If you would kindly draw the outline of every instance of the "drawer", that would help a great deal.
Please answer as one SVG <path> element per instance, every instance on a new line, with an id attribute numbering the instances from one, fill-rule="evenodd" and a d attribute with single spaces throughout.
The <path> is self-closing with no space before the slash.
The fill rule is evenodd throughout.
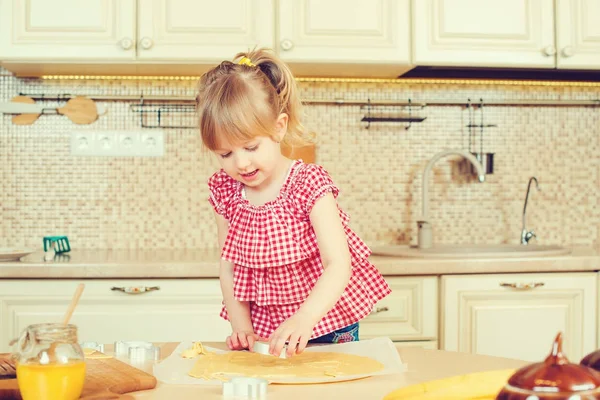
<path id="1" fill-rule="evenodd" d="M 360 338 L 365 339 L 382 336 L 386 336 L 395 341 L 404 340 L 436 340 L 438 333 L 438 282 L 437 277 L 385 277 L 393 292 L 374 306 L 372 313 L 360 322 Z"/>

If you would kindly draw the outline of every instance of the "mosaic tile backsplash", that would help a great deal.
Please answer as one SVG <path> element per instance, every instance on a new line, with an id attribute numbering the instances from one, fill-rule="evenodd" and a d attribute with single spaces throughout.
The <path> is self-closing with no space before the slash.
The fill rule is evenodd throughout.
<path id="1" fill-rule="evenodd" d="M 217 246 L 216 230 L 205 181 L 217 168 L 216 158 L 202 150 L 197 129 L 165 129 L 165 156 L 156 158 L 112 157 L 78 157 L 70 155 L 70 133 L 76 130 L 117 130 L 140 129 L 140 116 L 129 107 L 137 101 L 122 101 L 97 101 L 109 110 L 91 125 L 76 125 L 61 115 L 42 115 L 32 126 L 14 126 L 9 115 L 0 115 L 0 247 L 30 246 L 41 248 L 44 235 L 68 235 L 72 248 L 200 248 Z M 430 196 L 429 213 L 434 232 L 434 243 L 519 243 L 523 205 L 529 177 L 538 177 L 541 191 L 532 190 L 527 211 L 527 227 L 535 230 L 539 243 L 600 248 L 600 107 L 516 106 L 484 107 L 485 123 L 498 126 L 484 129 L 483 143 L 479 143 L 480 130 L 473 131 L 472 147 L 495 153 L 494 172 L 484 183 L 478 183 L 464 171 L 455 157 L 443 158 L 436 163 L 429 179 Z M 443 149 L 469 149 L 469 118 L 479 124 L 481 110 L 457 106 L 430 106 L 413 112 L 426 117 L 425 122 L 413 123 L 407 131 L 404 123 L 366 124 L 360 121 L 367 111 L 359 106 L 339 105 L 309 105 L 305 107 L 305 124 L 316 133 L 317 162 L 326 168 L 342 191 L 338 202 L 351 215 L 351 226 L 369 244 L 398 243 L 415 244 L 421 205 L 422 172 L 428 160 Z M 600 99 L 600 86 L 530 86 L 487 84 L 299 82 L 303 99 L 411 100 L 416 101 L 454 99 L 515 100 Z M 183 96 L 194 98 L 195 80 L 49 80 L 17 78 L 0 68 L 0 101 L 8 101 L 21 93 L 34 94 Z M 395 113 L 398 109 L 375 109 L 371 112 Z M 65 102 L 43 101 L 50 107 Z"/>

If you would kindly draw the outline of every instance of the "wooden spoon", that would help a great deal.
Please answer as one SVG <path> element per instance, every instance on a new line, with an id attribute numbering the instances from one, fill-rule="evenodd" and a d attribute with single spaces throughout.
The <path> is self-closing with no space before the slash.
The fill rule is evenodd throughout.
<path id="1" fill-rule="evenodd" d="M 79 96 L 71 99 L 62 107 L 56 108 L 56 111 L 60 114 L 67 116 L 70 120 L 76 124 L 90 124 L 98 118 L 98 109 L 94 101 L 86 97 Z M 27 113 L 13 116 L 12 123 L 18 125 L 31 125 L 37 120 L 43 111 L 44 107 L 38 106 L 40 112 L 34 113 Z M 10 100 L 12 102 L 35 105 L 35 100 L 26 96 L 17 96 Z M 10 102 L 5 105 L 10 107 Z"/>
<path id="2" fill-rule="evenodd" d="M 77 287 L 75 292 L 63 319 L 62 325 L 67 325 L 76 307 L 84 289 L 85 285 L 80 283 Z M 47 352 L 49 358 L 51 362 L 56 362 L 56 357 L 55 353 L 58 342 L 53 342 Z"/>
<path id="3" fill-rule="evenodd" d="M 95 121 L 98 117 L 97 109 L 94 101 L 86 97 L 78 96 L 69 100 L 64 107 L 57 108 L 58 113 L 65 115 L 73 122 L 76 124 L 90 124 Z"/>

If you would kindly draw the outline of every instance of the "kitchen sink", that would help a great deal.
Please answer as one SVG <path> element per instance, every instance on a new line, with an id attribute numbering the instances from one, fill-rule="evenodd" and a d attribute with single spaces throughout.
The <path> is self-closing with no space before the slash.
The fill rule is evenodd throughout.
<path id="1" fill-rule="evenodd" d="M 373 255 L 402 257 L 413 258 L 514 258 L 558 256 L 569 254 L 572 249 L 554 245 L 541 245 L 531 244 L 527 245 L 513 244 L 502 244 L 498 245 L 438 245 L 425 249 L 404 245 L 393 245 L 375 246 L 371 248 Z"/>

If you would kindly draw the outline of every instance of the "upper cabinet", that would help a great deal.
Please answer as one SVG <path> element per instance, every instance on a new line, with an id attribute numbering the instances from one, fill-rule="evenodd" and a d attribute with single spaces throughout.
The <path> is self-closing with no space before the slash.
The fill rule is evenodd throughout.
<path id="1" fill-rule="evenodd" d="M 75 0 L 0 0 L 0 60 L 34 60 L 38 61 L 52 59 L 102 60 L 107 59 L 123 61 L 135 59 L 135 37 L 136 5 L 135 0 L 89 0 L 84 2 Z"/>
<path id="2" fill-rule="evenodd" d="M 216 60 L 229 59 L 239 51 L 256 46 L 273 47 L 273 0 L 229 0 L 217 2 L 206 0 L 92 0 L 83 2 L 74 0 L 7 0 L 0 2 L 0 58 L 4 61 L 32 59 L 54 61 L 68 60 L 81 61 L 97 60 L 102 62 L 113 61 L 172 61 Z"/>
<path id="3" fill-rule="evenodd" d="M 600 69 L 600 0 L 557 0 L 556 5 L 557 67 L 567 69 Z"/>
<path id="4" fill-rule="evenodd" d="M 250 49 L 256 46 L 273 48 L 274 42 L 274 13 L 273 0 L 223 0 L 219 1 L 209 0 L 138 0 L 137 49 L 138 60 L 198 61 L 231 59 L 238 52 Z"/>
<path id="5" fill-rule="evenodd" d="M 506 0 L 499 2 L 484 2 L 477 0 L 413 0 L 413 63 L 417 65 L 430 66 L 504 67 L 543 68 L 600 69 L 600 17 L 600 0 Z"/>
<path id="6" fill-rule="evenodd" d="M 307 63 L 318 63 L 330 65 L 332 69 L 338 64 L 370 64 L 389 65 L 393 76 L 403 73 L 411 68 L 410 33 L 410 0 L 329 0 L 325 1 L 315 0 L 279 0 L 278 30 L 279 34 L 277 46 L 280 56 L 298 71 Z M 373 67 L 364 67 L 367 76 Z M 337 68 L 338 75 L 343 75 L 345 71 Z"/>
<path id="7" fill-rule="evenodd" d="M 221 0 L 91 0 L 84 2 L 73 0 L 1 0 L 0 5 L 0 61 L 4 67 L 21 75 L 38 75 L 48 73 L 134 73 L 147 71 L 152 74 L 169 73 L 198 73 L 219 61 L 232 58 L 236 53 L 258 47 L 274 48 L 289 63 L 296 74 L 385 76 L 395 77 L 410 69 L 410 0 Z"/>

